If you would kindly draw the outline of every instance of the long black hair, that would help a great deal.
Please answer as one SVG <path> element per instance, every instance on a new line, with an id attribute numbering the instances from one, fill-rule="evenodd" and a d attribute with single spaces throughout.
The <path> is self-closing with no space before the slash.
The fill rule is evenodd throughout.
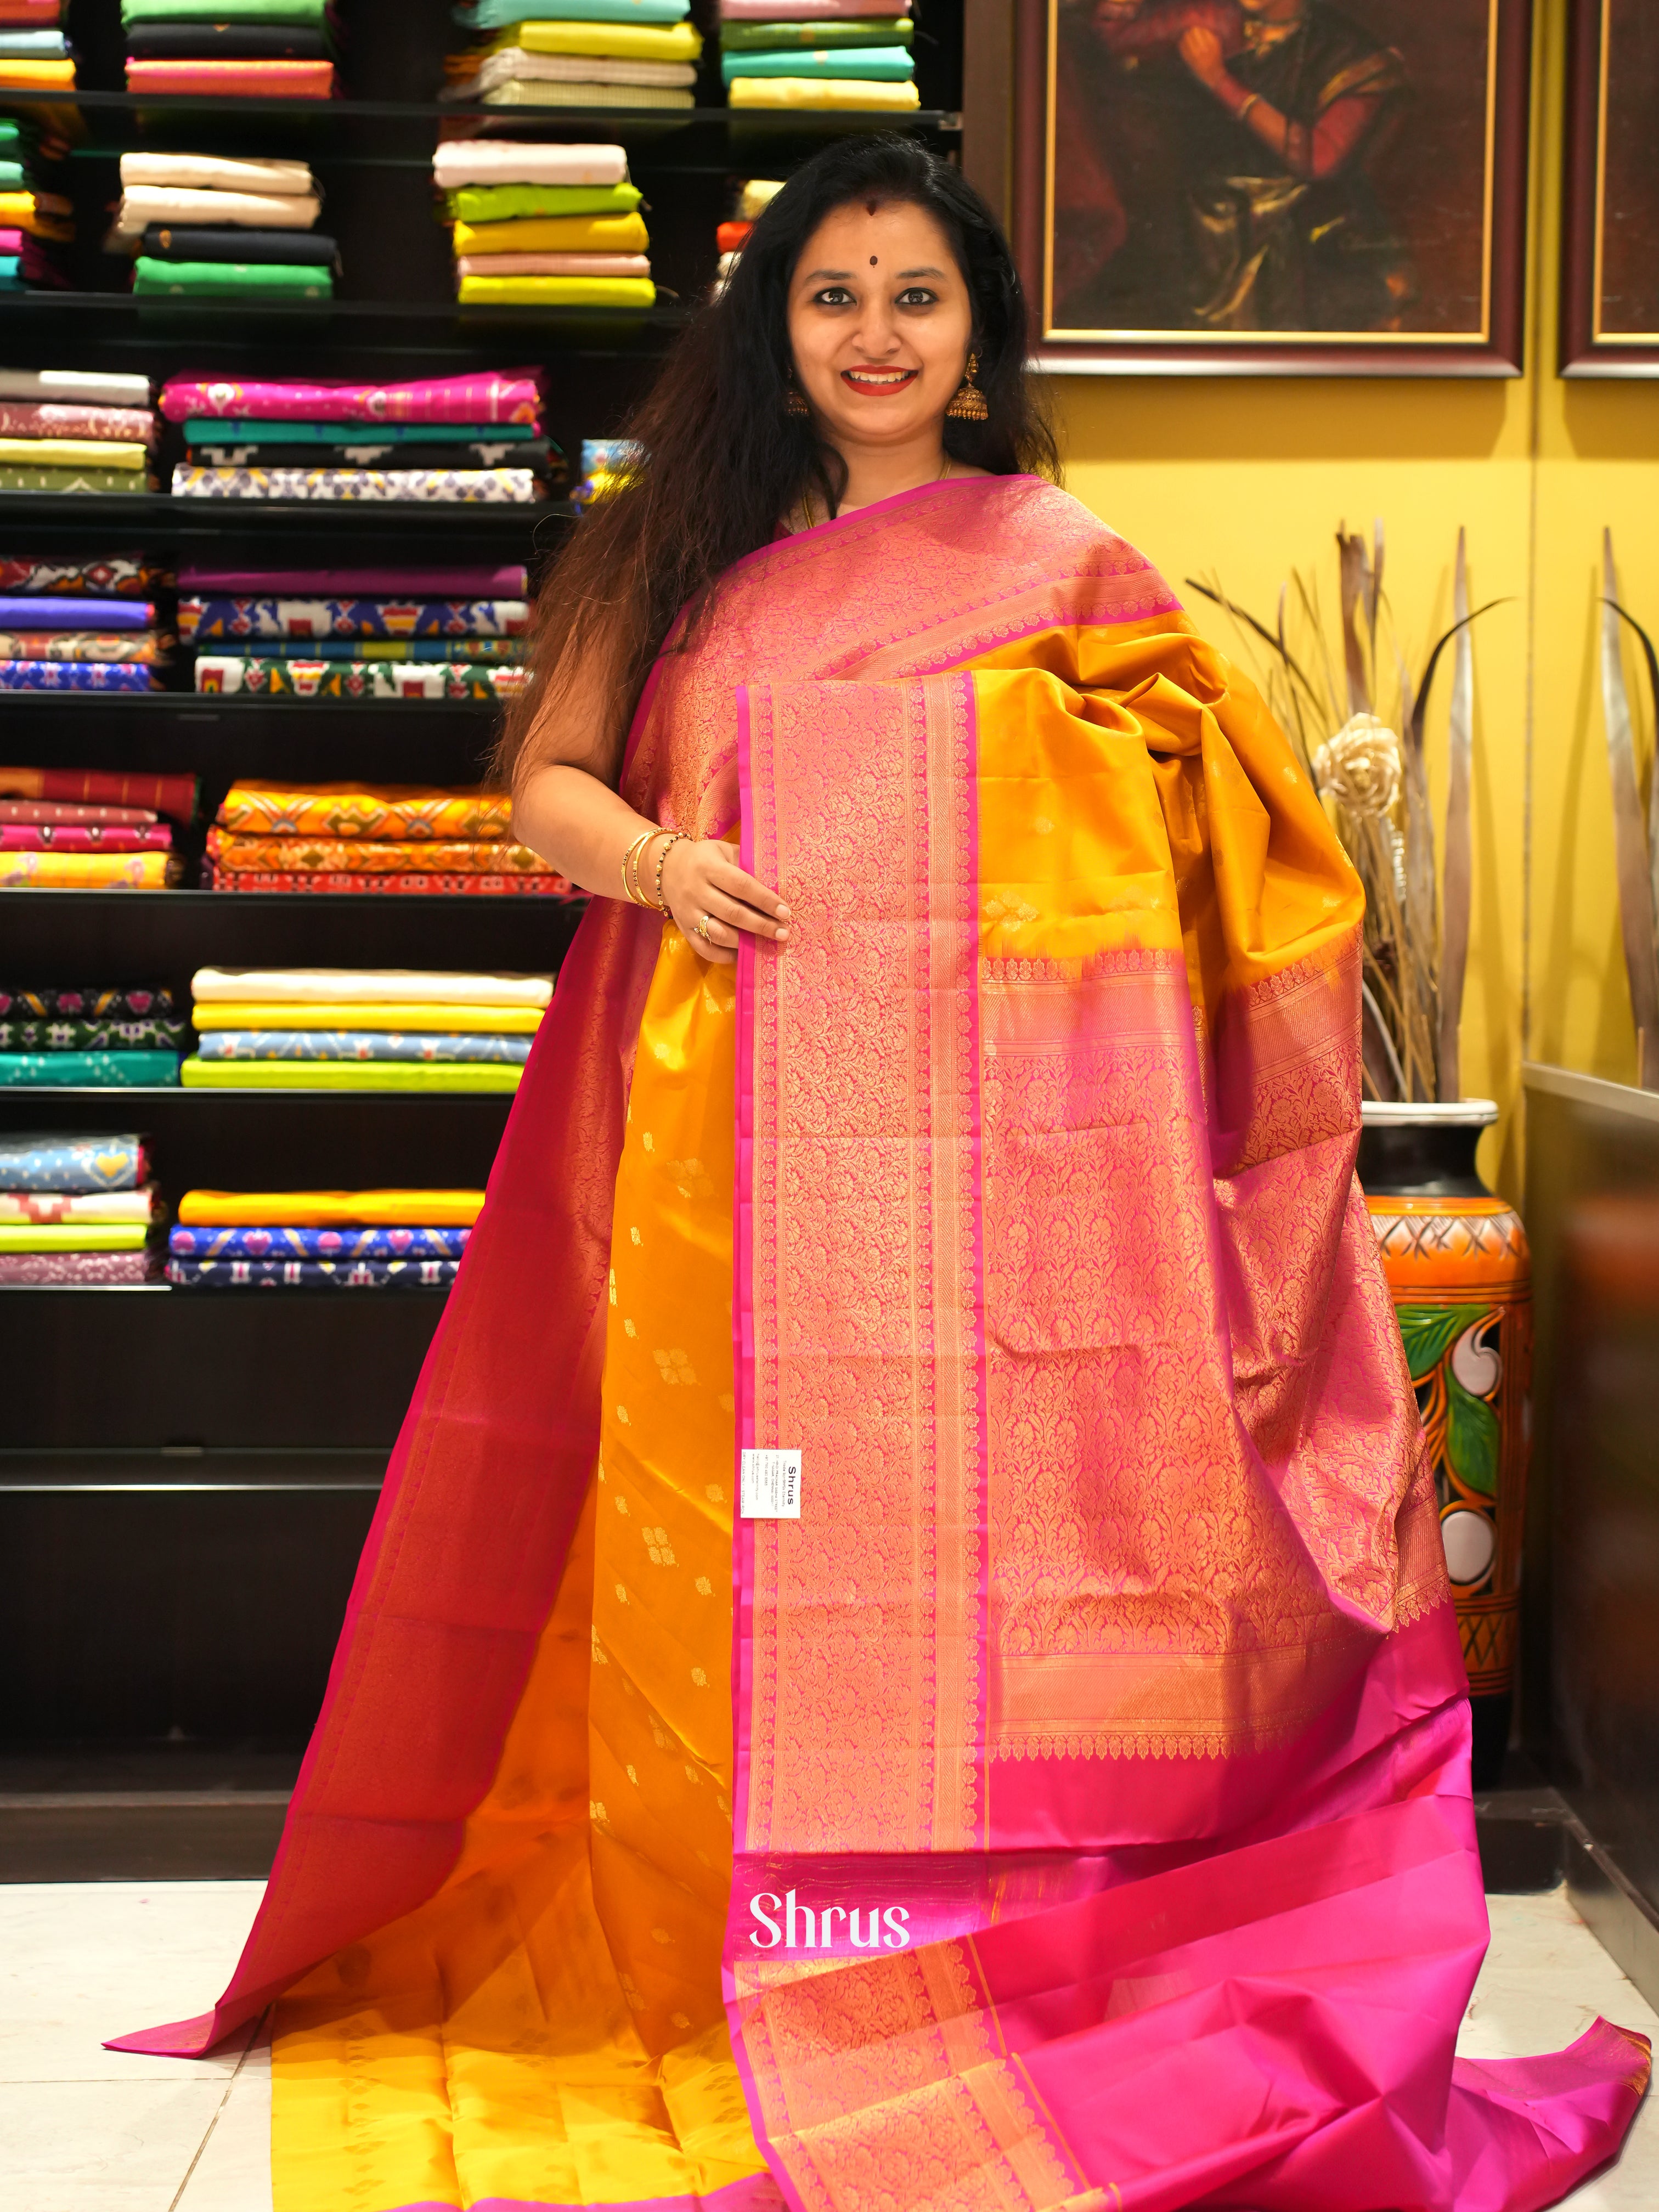
<path id="1" fill-rule="evenodd" d="M 804 164 L 763 210 L 721 296 L 701 308 L 623 432 L 644 449 L 627 483 L 574 528 L 544 582 L 532 627 L 532 680 L 511 708 L 494 765 L 509 785 L 545 757 L 570 758 L 614 781 L 628 723 L 648 670 L 681 609 L 690 610 L 682 641 L 695 635 L 721 572 L 775 537 L 781 518 L 812 492 L 833 515 L 846 489 L 845 462 L 820 440 L 811 418 L 788 413 L 792 362 L 787 325 L 788 289 L 801 252 L 826 216 L 852 203 L 913 204 L 933 216 L 946 235 L 970 291 L 978 383 L 988 405 L 986 421 L 945 419 L 945 446 L 951 457 L 994 474 L 1059 474 L 1054 438 L 1027 368 L 1028 313 L 1011 252 L 996 216 L 957 169 L 908 137 L 888 134 L 836 141 Z M 560 726 L 580 717 L 588 742 L 574 749 Z"/>

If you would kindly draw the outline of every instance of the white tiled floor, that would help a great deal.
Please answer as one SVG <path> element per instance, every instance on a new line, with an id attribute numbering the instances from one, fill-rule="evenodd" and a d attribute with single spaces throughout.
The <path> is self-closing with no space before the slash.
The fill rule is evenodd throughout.
<path id="1" fill-rule="evenodd" d="M 0 1887 L 0 2206 L 3 2212 L 270 2212 L 269 2051 L 249 2036 L 204 2062 L 147 2058 L 103 2051 L 100 2038 L 200 2010 L 226 1980 L 259 1898 L 258 1883 L 185 1883 Z M 1559 2049 L 1577 2037 L 1597 2013 L 1659 2039 L 1659 2021 L 1577 1917 L 1564 1894 L 1490 1899 L 1494 1938 L 1459 2041 L 1466 2055 L 1491 2057 Z M 1620 2163 L 1570 2199 L 1573 2212 L 1652 2212 L 1659 2203 L 1659 2103 L 1648 2100 Z"/>

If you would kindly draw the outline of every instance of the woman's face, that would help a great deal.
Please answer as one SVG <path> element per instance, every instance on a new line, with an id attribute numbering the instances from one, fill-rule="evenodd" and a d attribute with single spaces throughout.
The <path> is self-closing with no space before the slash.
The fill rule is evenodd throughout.
<path id="1" fill-rule="evenodd" d="M 837 446 L 902 446 L 933 430 L 963 379 L 973 325 L 969 290 L 945 232 L 931 215 L 911 203 L 858 204 L 833 211 L 808 239 L 791 283 L 787 318 L 796 380 L 828 441 Z"/>

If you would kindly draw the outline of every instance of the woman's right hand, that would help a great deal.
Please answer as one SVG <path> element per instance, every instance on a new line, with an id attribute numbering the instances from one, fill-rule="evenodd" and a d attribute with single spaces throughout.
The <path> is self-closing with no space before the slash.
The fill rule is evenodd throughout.
<path id="1" fill-rule="evenodd" d="M 720 965 L 734 962 L 742 930 L 782 943 L 787 939 L 790 913 L 777 894 L 738 866 L 732 845 L 722 841 L 684 839 L 672 843 L 662 861 L 661 893 L 675 922 L 701 956 Z M 648 848 L 641 857 L 641 880 L 647 889 L 653 886 L 659 848 Z"/>

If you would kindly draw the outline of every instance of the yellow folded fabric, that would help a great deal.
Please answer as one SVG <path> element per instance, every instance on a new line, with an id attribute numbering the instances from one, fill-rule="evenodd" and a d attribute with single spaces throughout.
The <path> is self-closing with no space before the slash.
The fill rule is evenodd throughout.
<path id="1" fill-rule="evenodd" d="M 502 106 L 687 110 L 695 106 L 696 93 L 654 87 L 593 82 L 558 82 L 515 79 L 483 93 L 479 104 L 493 107 Z"/>
<path id="2" fill-rule="evenodd" d="M 76 64 L 73 58 L 43 59 L 0 58 L 0 88 L 19 88 L 76 87 Z"/>
<path id="3" fill-rule="evenodd" d="M 649 242 L 646 223 L 635 212 L 623 216 L 526 218 L 481 224 L 458 222 L 453 226 L 453 250 L 457 255 L 492 252 L 643 252 Z"/>
<path id="4" fill-rule="evenodd" d="M 648 312 L 655 304 L 655 285 L 650 279 L 615 277 L 464 276 L 459 282 L 457 296 L 463 304 L 554 304 L 572 307 L 613 307 Z"/>
<path id="5" fill-rule="evenodd" d="M 0 191 L 0 227 L 21 228 L 35 235 L 62 241 L 73 240 L 72 203 L 52 194 L 39 194 L 25 190 Z"/>
<path id="6" fill-rule="evenodd" d="M 676 62 L 696 61 L 702 52 L 702 36 L 689 21 L 665 26 L 573 21 L 525 21 L 499 33 L 489 50 L 493 52 L 516 46 L 526 52 Z"/>
<path id="7" fill-rule="evenodd" d="M 0 464 L 27 466 L 96 467 L 142 471 L 147 465 L 147 449 L 140 443 L 70 439 L 0 438 Z"/>
<path id="8" fill-rule="evenodd" d="M 495 1034 L 533 1034 L 539 1026 L 543 1012 L 539 1007 L 466 1004 L 333 1001 L 325 1003 L 255 1001 L 197 1002 L 191 1016 L 198 1032 L 223 1030 L 306 1030 Z"/>
<path id="9" fill-rule="evenodd" d="M 95 1251 L 141 1250 L 147 1242 L 148 1229 L 143 1223 L 105 1224 L 29 1224 L 0 1222 L 0 1252 Z"/>
<path id="10" fill-rule="evenodd" d="M 861 109 L 914 109 L 920 106 L 919 92 L 914 80 L 897 82 L 848 79 L 837 80 L 792 77 L 737 77 L 727 87 L 728 105 L 734 108 Z"/>
<path id="11" fill-rule="evenodd" d="M 523 1073 L 521 1066 L 489 1062 L 203 1060 L 194 1055 L 181 1061 L 179 1078 L 183 1087 L 245 1090 L 295 1090 L 380 1092 L 508 1092 L 516 1091 Z"/>
<path id="12" fill-rule="evenodd" d="M 185 1225 L 240 1226 L 453 1226 L 475 1224 L 484 1201 L 483 1189 L 391 1189 L 261 1192 L 227 1192 L 208 1189 L 187 1191 L 180 1200 L 178 1218 Z"/>
<path id="13" fill-rule="evenodd" d="M 164 889 L 178 868 L 174 855 L 161 850 L 132 854 L 44 851 L 0 852 L 0 887 Z"/>

